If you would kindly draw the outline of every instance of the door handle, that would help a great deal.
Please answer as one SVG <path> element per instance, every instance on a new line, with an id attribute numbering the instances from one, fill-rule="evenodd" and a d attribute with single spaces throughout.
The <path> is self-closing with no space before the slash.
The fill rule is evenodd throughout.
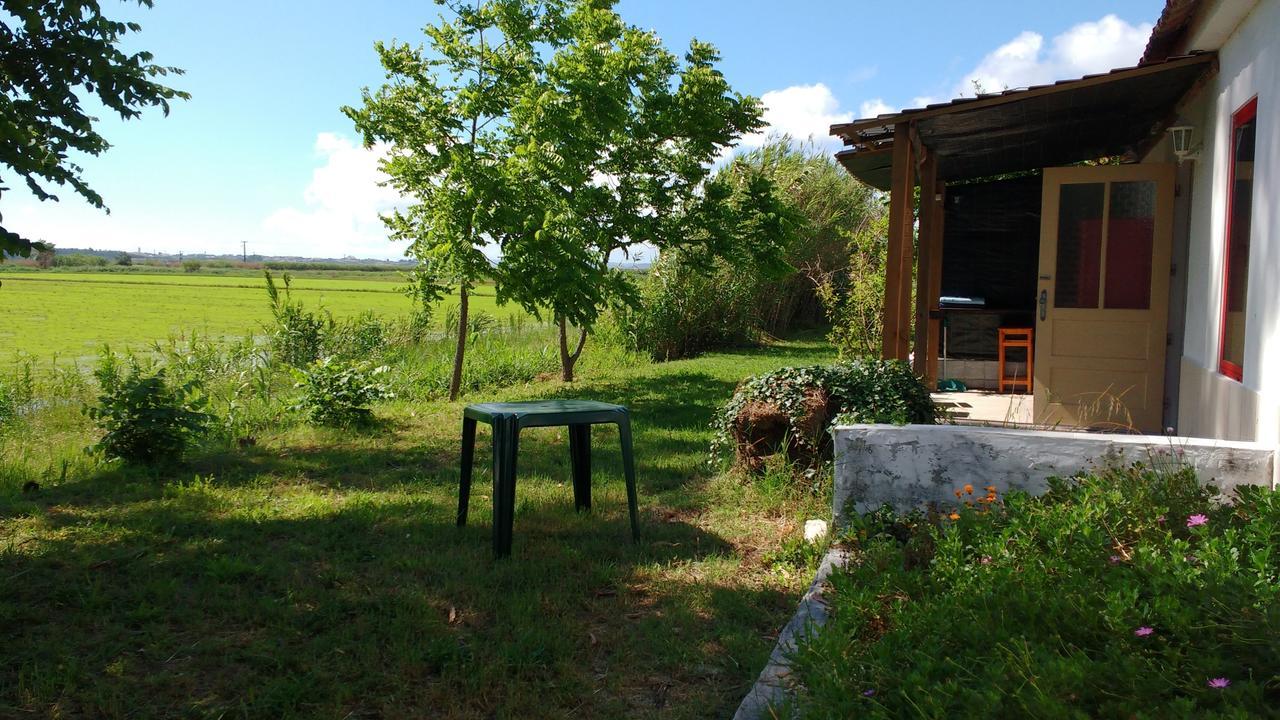
<path id="1" fill-rule="evenodd" d="M 1038 306 L 1039 304 L 1039 317 L 1040 321 L 1045 321 L 1047 314 L 1047 306 L 1048 302 L 1046 289 L 1042 289 L 1039 295 Z"/>

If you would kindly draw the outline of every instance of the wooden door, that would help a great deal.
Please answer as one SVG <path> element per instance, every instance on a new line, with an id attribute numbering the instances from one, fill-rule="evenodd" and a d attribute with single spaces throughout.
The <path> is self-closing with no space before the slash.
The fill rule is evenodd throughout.
<path id="1" fill-rule="evenodd" d="M 1038 423 L 1159 432 L 1162 416 L 1175 168 L 1165 164 L 1137 164 L 1046 169 L 1044 173 L 1034 372 L 1034 408 Z"/>

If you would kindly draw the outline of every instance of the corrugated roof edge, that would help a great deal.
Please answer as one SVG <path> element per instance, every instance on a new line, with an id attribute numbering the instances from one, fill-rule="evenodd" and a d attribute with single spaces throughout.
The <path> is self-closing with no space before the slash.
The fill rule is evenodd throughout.
<path id="1" fill-rule="evenodd" d="M 1202 4 L 1201 0 L 1167 0 L 1160 17 L 1155 24 L 1139 64 L 1144 65 L 1165 60 L 1177 51 Z"/>
<path id="2" fill-rule="evenodd" d="M 849 138 L 851 133 L 880 126 L 887 126 L 910 120 L 910 115 L 951 107 L 957 107 L 981 101 L 1018 95 L 1030 92 L 1069 85 L 1097 78 L 1140 71 L 1149 71 L 1165 65 L 1200 61 L 1207 62 L 1217 54 L 1199 52 L 1164 59 L 1160 61 L 1113 69 L 1105 73 L 1097 73 L 1050 83 L 1006 90 L 996 93 L 985 93 L 972 97 L 964 97 L 945 102 L 932 104 L 922 107 L 904 109 L 896 113 L 888 113 L 869 118 L 856 119 L 850 122 L 830 125 L 830 135 Z"/>

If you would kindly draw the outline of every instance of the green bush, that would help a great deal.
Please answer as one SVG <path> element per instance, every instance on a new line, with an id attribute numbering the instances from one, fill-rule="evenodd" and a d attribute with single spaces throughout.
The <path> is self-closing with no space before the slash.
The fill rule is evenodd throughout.
<path id="1" fill-rule="evenodd" d="M 325 355 L 353 359 L 366 359 L 382 351 L 389 342 L 388 324 L 371 311 L 367 311 L 355 317 L 332 322 L 324 326 L 322 341 Z"/>
<path id="2" fill-rule="evenodd" d="M 721 458 L 743 430 L 740 418 L 747 405 L 761 403 L 774 407 L 789 418 L 789 436 L 778 441 L 802 452 L 793 453 L 793 459 L 806 466 L 826 456 L 829 443 L 828 429 L 835 423 L 933 424 L 938 419 L 938 411 L 927 390 L 904 361 L 863 359 L 827 365 L 783 368 L 744 380 L 713 421 L 715 432 L 712 448 L 712 457 Z M 820 390 L 828 400 L 824 417 L 814 418 L 810 395 Z"/>
<path id="3" fill-rule="evenodd" d="M 273 355 L 279 361 L 296 368 L 305 367 L 320 358 L 323 353 L 326 334 L 334 327 L 334 320 L 330 315 L 313 313 L 305 309 L 291 298 L 291 277 L 287 272 L 283 276 L 283 293 L 279 290 L 270 271 L 264 270 L 266 288 L 275 325 L 268 327 Z"/>
<path id="4" fill-rule="evenodd" d="M 52 260 L 53 267 L 103 267 L 109 264 L 107 258 L 101 256 L 82 253 L 56 253 Z"/>
<path id="5" fill-rule="evenodd" d="M 0 379 L 0 428 L 2 428 L 16 417 L 18 404 L 15 391 L 6 383 L 4 379 Z"/>
<path id="6" fill-rule="evenodd" d="M 202 411 L 206 402 L 195 381 L 178 384 L 169 382 L 164 369 L 146 369 L 133 356 L 123 363 L 112 353 L 106 352 L 94 373 L 101 389 L 95 406 L 86 407 L 86 412 L 105 434 L 93 448 L 112 460 L 117 458 L 129 463 L 153 465 L 174 461 L 206 430 L 212 417 Z"/>
<path id="7" fill-rule="evenodd" d="M 1189 470 L 1161 473 L 1134 466 L 1054 483 L 1042 498 L 1014 492 L 1005 499 L 959 487 L 959 510 L 901 515 L 885 510 L 856 519 L 845 537 L 853 552 L 850 567 L 832 577 L 831 622 L 801 645 L 793 660 L 799 717 L 893 717 L 1218 718 L 1275 717 L 1280 692 L 1280 493 L 1261 487 L 1241 487 L 1233 504 L 1220 504 Z"/>
<path id="8" fill-rule="evenodd" d="M 184 272 L 189 273 L 195 273 L 201 270 L 203 266 L 203 262 L 195 259 L 189 259 L 182 261 L 181 266 Z"/>
<path id="9" fill-rule="evenodd" d="M 612 315 L 631 349 L 650 355 L 653 359 L 663 361 L 692 357 L 713 349 L 751 344 L 758 339 L 758 310 L 755 299 L 760 279 L 753 273 L 717 260 L 710 272 L 690 262 L 680 252 L 668 252 L 662 256 L 640 283 L 638 303 L 632 308 L 621 308 Z"/>
<path id="10" fill-rule="evenodd" d="M 376 401 L 394 397 L 389 389 L 377 381 L 377 377 L 388 370 L 387 366 L 374 367 L 368 362 L 349 362 L 327 357 L 312 363 L 307 369 L 296 371 L 298 379 L 295 387 L 303 392 L 296 409 L 304 411 L 309 419 L 316 424 L 342 427 L 366 424 L 374 418 L 369 405 Z"/>

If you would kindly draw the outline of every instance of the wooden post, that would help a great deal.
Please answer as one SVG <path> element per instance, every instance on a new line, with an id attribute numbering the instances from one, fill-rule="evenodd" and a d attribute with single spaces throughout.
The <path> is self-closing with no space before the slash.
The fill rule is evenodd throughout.
<path id="1" fill-rule="evenodd" d="M 927 378 L 929 362 L 927 349 L 930 332 L 930 309 L 937 300 L 932 293 L 933 242 L 934 228 L 938 221 L 938 210 L 933 191 L 937 184 L 937 162 L 934 152 L 924 149 L 920 172 L 919 237 L 916 270 L 915 320 L 913 350 L 913 371 L 917 377 Z"/>
<path id="2" fill-rule="evenodd" d="M 911 289 L 911 273 L 913 262 L 913 245 L 912 241 L 915 170 L 909 123 L 895 125 L 889 219 L 885 293 L 883 312 L 884 327 L 881 356 L 886 359 L 906 359 L 909 346 L 909 301 Z"/>

